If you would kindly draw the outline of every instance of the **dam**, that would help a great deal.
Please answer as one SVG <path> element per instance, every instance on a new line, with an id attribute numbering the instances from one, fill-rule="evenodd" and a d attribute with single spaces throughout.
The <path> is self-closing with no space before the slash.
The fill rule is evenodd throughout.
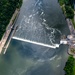
<path id="1" fill-rule="evenodd" d="M 53 46 L 51 45 L 46 44 L 33 41 L 31 41 L 26 39 L 22 39 L 17 37 L 13 37 L 12 39 L 19 40 L 21 41 L 30 43 L 42 46 L 53 48 L 55 48 L 59 47 L 59 44 L 54 44 Z"/>
<path id="2" fill-rule="evenodd" d="M 2 53 L 0 56 L 0 75 L 64 75 L 65 73 L 63 69 L 68 58 L 67 49 L 68 51 L 68 45 L 60 45 L 61 36 L 63 35 L 68 36 L 66 35 L 70 35 L 69 29 L 67 23 L 63 14 L 62 15 L 62 11 L 58 2 L 58 0 L 23 0 L 23 4 L 18 18 L 15 25 L 16 27 L 18 24 L 18 28 L 15 33 L 13 37 L 15 37 L 19 39 L 17 40 L 12 38 L 5 54 L 3 55 Z M 47 46 L 51 46 L 53 47 L 54 43 L 55 44 L 60 47 L 54 48 L 46 47 Z M 40 42 L 41 44 L 40 46 L 39 44 Z M 37 44 L 35 44 L 36 42 Z M 46 46 L 43 46 L 44 45 Z"/>

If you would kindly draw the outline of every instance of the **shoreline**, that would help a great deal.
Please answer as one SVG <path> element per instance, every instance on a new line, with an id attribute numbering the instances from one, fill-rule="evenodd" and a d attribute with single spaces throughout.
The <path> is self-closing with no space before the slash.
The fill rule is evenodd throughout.
<path id="1" fill-rule="evenodd" d="M 65 12 L 62 8 L 64 5 L 65 4 L 61 5 L 60 6 L 60 2 L 59 4 L 61 9 L 65 17 L 65 19 L 67 23 L 70 33 L 71 36 L 75 35 L 75 31 L 74 26 L 72 20 L 72 19 L 66 17 L 66 13 Z M 71 53 L 71 47 L 73 47 L 74 48 L 72 44 L 71 45 L 67 44 L 69 45 L 68 53 L 69 55 L 73 55 L 75 59 L 75 54 Z M 74 16 L 75 18 L 75 15 Z"/>
<path id="2" fill-rule="evenodd" d="M 5 54 L 10 43 L 13 35 L 14 35 L 16 31 L 18 26 L 15 26 L 15 24 L 19 15 L 19 9 L 18 12 L 16 15 L 15 19 L 13 23 L 13 26 L 11 30 L 7 40 L 4 46 L 3 53 L 4 54 Z"/>
<path id="3" fill-rule="evenodd" d="M 10 40 L 8 41 L 8 43 L 6 44 L 6 42 L 12 30 L 12 29 L 14 27 L 15 24 L 14 24 L 15 20 L 19 13 L 20 9 L 18 9 L 17 7 L 13 15 L 12 16 L 8 25 L 7 25 L 6 32 L 4 34 L 0 42 L 0 55 L 5 47 L 4 55 L 9 45 L 8 43 L 10 43 L 11 40 L 11 37 L 10 37 Z M 14 31 L 14 30 L 13 30 Z M 13 35 L 13 34 L 12 34 Z M 6 44 L 6 45 L 5 44 Z M 8 44 L 8 45 L 7 44 Z"/>
<path id="4" fill-rule="evenodd" d="M 67 18 L 65 18 L 66 21 L 68 25 L 70 33 L 70 37 L 69 38 L 71 39 L 68 39 L 70 44 L 69 45 L 68 43 L 69 47 L 67 51 L 67 52 L 69 56 L 67 62 L 66 61 L 65 66 L 63 70 L 64 70 L 66 75 L 70 74 L 74 75 L 75 74 L 74 70 L 75 72 L 75 26 L 73 25 L 75 25 L 72 20 L 73 19 Z M 63 13 L 65 17 L 65 12 L 65 11 L 62 10 L 64 13 Z M 75 19 L 75 11 L 74 13 L 74 21 Z M 58 4 L 61 6 L 60 3 Z M 63 8 L 61 8 L 61 9 L 62 9 Z M 71 42 L 71 40 L 72 40 L 72 41 Z"/>

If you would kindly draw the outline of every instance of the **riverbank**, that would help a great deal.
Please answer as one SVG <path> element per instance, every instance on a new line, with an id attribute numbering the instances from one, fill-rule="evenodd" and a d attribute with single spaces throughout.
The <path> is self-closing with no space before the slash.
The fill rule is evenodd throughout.
<path id="1" fill-rule="evenodd" d="M 1 53 L 3 49 L 3 48 L 6 48 L 7 49 L 8 45 L 7 47 L 4 47 L 5 45 L 6 42 L 12 29 L 14 25 L 14 22 L 19 12 L 19 9 L 16 9 L 8 25 L 6 29 L 6 31 L 3 36 L 0 42 L 0 55 Z"/>
<path id="2" fill-rule="evenodd" d="M 70 36 L 72 37 L 71 40 L 73 41 L 70 41 L 74 43 L 70 43 L 72 44 L 71 45 L 69 48 L 68 53 L 74 55 L 75 58 L 75 54 L 71 53 L 70 49 L 71 49 L 70 47 L 72 47 L 75 49 L 74 44 L 75 39 L 74 41 L 75 36 L 74 38 L 75 32 L 75 27 L 74 23 L 73 19 L 74 21 L 73 17 L 75 17 L 72 12 L 71 14 L 66 11 L 68 10 L 69 12 L 69 9 L 72 10 L 73 9 L 72 5 L 74 4 L 72 4 L 68 1 L 61 0 L 60 2 L 60 0 L 58 1 L 63 12 L 63 14 L 64 14 L 66 18 L 65 18 L 68 25 L 70 32 Z M 67 2 L 67 3 L 66 4 L 66 2 Z M 68 16 L 67 17 L 67 15 L 68 15 Z M 70 15 L 71 15 L 71 16 L 70 17 Z M 69 36 L 69 38 L 70 38 L 70 37 Z M 69 8 L 69 7 L 70 7 L 70 8 Z"/>
<path id="3" fill-rule="evenodd" d="M 60 3 L 59 1 L 61 7 L 62 7 L 63 12 L 66 18 L 67 23 L 70 31 L 70 38 L 69 36 L 70 40 L 71 38 L 69 47 L 68 52 L 69 56 L 64 68 L 65 74 L 66 75 L 75 75 L 75 52 L 74 54 L 75 50 L 75 22 L 74 21 L 75 17 L 75 13 L 73 16 L 73 10 L 71 14 L 68 14 L 67 10 L 68 11 L 70 10 L 68 9 L 72 10 L 72 7 L 70 8 L 67 6 L 65 6 L 64 0 L 60 1 L 64 3 Z M 63 7 L 63 5 L 64 5 L 64 6 Z M 65 11 L 65 9 L 66 9 L 66 10 Z M 73 17 L 74 17 L 74 18 L 73 19 Z M 72 41 L 71 42 L 71 40 L 72 40 Z"/>
<path id="4" fill-rule="evenodd" d="M 69 43 L 71 44 L 68 51 L 68 53 L 74 56 L 75 59 L 75 54 L 73 53 L 71 53 L 71 48 L 73 47 L 75 50 L 74 42 L 75 44 L 74 40 L 75 41 L 74 39 L 75 37 L 74 38 L 75 32 L 75 25 L 74 21 L 75 17 L 75 13 L 74 11 L 74 16 L 71 14 L 74 18 L 70 18 L 72 17 L 70 16 L 67 17 L 66 15 L 68 14 L 66 13 L 68 9 L 66 11 L 66 5 L 68 7 L 64 1 L 63 0 L 61 1 L 59 0 L 59 3 L 63 12 L 63 13 L 65 16 L 67 18 L 65 18 L 69 28 L 71 37 L 72 37 L 71 40 L 73 40 Z M 71 8 L 72 10 L 72 7 Z M 71 43 L 71 42 L 72 42 L 73 43 Z"/>
<path id="5" fill-rule="evenodd" d="M 67 37 L 69 41 L 69 46 L 68 53 L 69 55 L 73 55 L 74 59 L 75 57 L 75 53 L 73 53 L 72 49 L 74 49 L 75 51 L 75 30 L 72 22 L 69 18 L 67 19 L 66 20 L 70 31 L 70 35 L 67 36 Z"/>
<path id="6" fill-rule="evenodd" d="M 75 20 L 74 16 L 75 18 L 74 5 L 73 0 L 58 0 L 59 3 L 64 14 L 66 18 L 69 18 L 72 22 L 75 29 Z"/>
<path id="7" fill-rule="evenodd" d="M 75 68 L 74 70 L 75 64 L 75 58 L 74 60 L 73 56 L 69 56 L 69 57 L 65 65 L 64 69 L 66 72 L 66 74 L 64 75 L 75 75 Z"/>
<path id="8" fill-rule="evenodd" d="M 6 31 L 6 29 L 10 21 L 10 20 L 16 9 L 16 8 L 20 8 L 22 4 L 22 1 L 24 0 L 6 0 L 8 1 L 4 0 L 1 0 L 0 5 L 0 40 L 1 40 L 3 36 Z"/>

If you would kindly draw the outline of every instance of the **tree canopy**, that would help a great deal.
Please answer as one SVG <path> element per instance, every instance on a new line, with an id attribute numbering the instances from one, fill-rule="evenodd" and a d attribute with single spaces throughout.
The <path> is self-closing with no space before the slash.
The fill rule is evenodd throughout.
<path id="1" fill-rule="evenodd" d="M 1 0 L 0 3 L 0 41 L 3 35 L 6 30 L 6 28 L 14 12 L 16 8 L 20 8 L 22 4 L 22 0 Z"/>
<path id="2" fill-rule="evenodd" d="M 71 56 L 67 59 L 69 60 L 67 61 L 64 69 L 65 71 L 65 75 L 74 75 L 73 72 L 74 63 L 75 59 L 74 60 L 73 56 Z"/>

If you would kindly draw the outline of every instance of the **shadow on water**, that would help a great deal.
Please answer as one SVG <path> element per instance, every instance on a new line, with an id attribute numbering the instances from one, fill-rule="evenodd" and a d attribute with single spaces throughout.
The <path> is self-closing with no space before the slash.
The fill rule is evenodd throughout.
<path id="1" fill-rule="evenodd" d="M 65 63 L 67 60 L 68 56 L 67 52 L 68 46 L 60 45 L 60 47 L 56 49 L 53 49 L 36 45 L 23 42 L 15 40 L 11 40 L 11 42 L 7 50 L 6 54 L 1 56 L 0 59 L 0 75 L 64 75 L 64 71 L 63 70 Z M 63 17 L 62 11 L 61 11 L 58 2 L 57 4 L 57 0 L 28 0 L 24 0 L 23 6 L 22 6 L 19 17 L 16 23 L 16 25 L 19 25 L 20 30 L 19 30 L 15 33 L 17 37 L 20 36 L 20 38 L 28 38 L 32 40 L 41 42 L 45 43 L 50 44 L 49 41 L 53 39 L 54 39 L 57 43 L 59 39 L 60 41 L 60 35 L 56 31 L 52 34 L 50 33 L 52 33 L 54 29 L 59 29 L 62 34 L 68 35 L 69 33 L 68 27 L 64 18 Z M 53 26 L 53 29 L 48 30 L 50 26 L 51 29 Z M 33 10 L 34 7 L 34 12 Z M 23 22 L 22 24 L 21 21 Z M 23 21 L 21 20 L 25 20 Z M 37 6 L 34 6 L 35 5 Z M 33 17 L 30 17 L 31 16 Z"/>
<path id="2" fill-rule="evenodd" d="M 33 57 L 34 50 L 33 52 L 33 49 L 29 46 L 31 45 L 24 45 L 26 46 L 21 45 L 18 49 L 19 54 L 23 57 L 31 57 L 29 58 Z"/>
<path id="3" fill-rule="evenodd" d="M 18 53 L 22 58 L 27 58 L 25 57 L 30 58 L 32 58 L 38 60 L 36 59 L 41 59 L 46 60 L 47 58 L 47 60 L 56 55 L 56 52 L 60 50 L 59 48 L 55 49 L 53 49 L 45 47 L 32 44 L 28 43 L 15 40 L 12 40 L 10 45 L 5 55 L 4 54 L 4 58 L 7 60 L 10 60 L 14 51 L 16 52 L 14 53 Z M 12 47 L 13 49 L 11 49 Z M 18 45 L 17 46 L 17 44 L 18 44 Z M 15 48 L 13 48 L 13 47 L 14 47 Z"/>
<path id="4" fill-rule="evenodd" d="M 3 55 L 4 60 L 8 62 L 11 62 L 12 58 L 11 60 L 11 55 L 9 51 L 7 53 Z"/>
<path id="5" fill-rule="evenodd" d="M 15 47 L 17 43 L 18 45 L 17 49 L 16 49 L 20 56 L 23 58 L 26 57 L 24 58 L 28 57 L 26 58 L 32 58 L 37 60 L 40 59 L 47 60 L 56 55 L 56 51 L 57 53 L 60 49 L 59 48 L 55 49 L 53 49 L 49 48 L 36 45 L 24 42 L 21 42 L 16 40 L 16 44 L 14 45 Z M 12 43 L 14 44 L 15 42 L 13 39 Z"/>
<path id="6" fill-rule="evenodd" d="M 27 74 L 21 74 L 24 75 L 56 75 L 54 71 L 53 73 L 53 69 L 49 63 L 42 63 L 42 65 L 41 66 L 37 66 L 36 68 L 36 66 L 29 69 L 26 73 Z"/>

